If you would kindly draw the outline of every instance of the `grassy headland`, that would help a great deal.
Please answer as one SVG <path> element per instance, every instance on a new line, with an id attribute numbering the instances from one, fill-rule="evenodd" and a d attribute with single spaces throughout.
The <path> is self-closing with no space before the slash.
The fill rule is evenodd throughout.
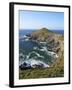
<path id="1" fill-rule="evenodd" d="M 29 39 L 36 41 L 39 45 L 43 44 L 40 42 L 46 42 L 44 45 L 46 46 L 48 51 L 51 51 L 57 54 L 58 55 L 58 59 L 57 57 L 52 64 L 51 63 L 50 67 L 46 68 L 42 68 L 41 70 L 41 68 L 37 68 L 24 70 L 20 70 L 19 73 L 19 79 L 23 79 L 38 78 L 44 78 L 59 77 L 63 77 L 64 75 L 64 36 L 60 34 L 55 33 L 51 31 L 46 28 L 43 28 L 41 29 L 31 33 L 30 37 L 32 37 Z"/>

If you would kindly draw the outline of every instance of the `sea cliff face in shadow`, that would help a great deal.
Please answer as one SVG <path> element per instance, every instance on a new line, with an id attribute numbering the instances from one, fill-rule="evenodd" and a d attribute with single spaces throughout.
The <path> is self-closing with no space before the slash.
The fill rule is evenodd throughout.
<path id="1" fill-rule="evenodd" d="M 37 78 L 41 78 L 56 77 L 63 77 L 64 75 L 64 36 L 61 34 L 59 34 L 47 29 L 48 28 L 44 28 L 37 30 L 32 32 L 32 33 L 24 35 L 24 36 L 18 39 L 21 40 L 21 39 L 28 43 L 31 42 L 29 43 L 33 42 L 31 43 L 36 45 L 32 46 L 32 47 L 31 51 L 25 52 L 23 50 L 23 53 L 20 53 L 22 52 L 21 48 L 19 52 L 20 52 L 19 59 L 20 60 L 19 69 L 20 69 L 19 74 L 19 78 L 22 79 Z"/>

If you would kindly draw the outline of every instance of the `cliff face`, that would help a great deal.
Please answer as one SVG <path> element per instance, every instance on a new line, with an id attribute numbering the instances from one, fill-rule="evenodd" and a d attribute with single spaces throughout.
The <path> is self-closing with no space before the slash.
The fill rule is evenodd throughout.
<path id="1" fill-rule="evenodd" d="M 55 33 L 51 31 L 46 28 L 41 28 L 43 29 L 40 29 L 34 32 L 32 32 L 31 36 L 32 40 L 36 40 L 40 45 L 40 42 L 46 42 L 46 45 L 49 51 L 52 51 L 58 53 L 61 49 L 63 52 L 63 43 L 64 37 L 62 35 Z"/>
<path id="2" fill-rule="evenodd" d="M 54 41 L 52 40 L 59 41 L 63 41 L 64 39 L 64 37 L 60 34 L 58 34 L 46 28 L 41 28 L 43 29 L 40 29 L 36 31 L 31 33 L 31 35 L 32 39 L 42 41 Z"/>

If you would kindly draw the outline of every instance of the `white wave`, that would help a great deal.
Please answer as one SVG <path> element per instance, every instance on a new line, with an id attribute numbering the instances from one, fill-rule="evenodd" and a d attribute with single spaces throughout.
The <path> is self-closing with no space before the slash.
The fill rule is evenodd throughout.
<path id="1" fill-rule="evenodd" d="M 26 56 L 22 54 L 24 53 L 20 53 L 19 56 L 20 58 L 21 56 L 24 57 Z"/>
<path id="2" fill-rule="evenodd" d="M 27 39 L 26 37 L 25 41 L 29 41 L 28 37 Z"/>
<path id="3" fill-rule="evenodd" d="M 39 42 L 42 44 L 46 44 L 46 42 Z"/>
<path id="4" fill-rule="evenodd" d="M 58 56 L 55 52 L 49 51 L 48 52 L 47 47 L 41 47 L 43 48 L 38 50 L 43 51 L 45 51 L 48 55 L 53 56 L 55 57 L 53 58 L 58 58 Z"/>
<path id="5" fill-rule="evenodd" d="M 38 53 L 34 51 L 33 51 L 27 55 L 27 60 L 29 58 L 32 53 L 35 53 L 38 57 L 45 58 L 43 56 Z"/>
<path id="6" fill-rule="evenodd" d="M 43 64 L 45 68 L 46 67 L 48 67 L 50 66 L 42 61 L 38 60 L 31 59 L 33 60 L 29 60 L 31 61 L 31 66 L 36 65 L 38 65 Z"/>
<path id="7" fill-rule="evenodd" d="M 54 58 L 58 58 L 58 55 L 56 53 L 49 51 L 48 52 L 49 55 L 54 56 Z"/>
<path id="8" fill-rule="evenodd" d="M 49 67 L 50 66 L 42 61 L 33 59 L 28 59 L 30 60 L 23 61 L 28 65 L 30 65 L 33 69 L 34 67 L 34 65 L 43 65 L 43 68 Z"/>
<path id="9" fill-rule="evenodd" d="M 43 51 L 44 51 L 48 52 L 47 47 L 41 47 L 43 48 L 38 50 Z"/>
<path id="10" fill-rule="evenodd" d="M 25 35 L 21 36 L 20 35 L 19 39 L 27 38 L 27 36 Z"/>
<path id="11" fill-rule="evenodd" d="M 26 58 L 29 59 L 30 55 L 26 55 Z"/>
<path id="12" fill-rule="evenodd" d="M 33 47 L 34 50 L 38 49 L 38 47 Z"/>
<path id="13" fill-rule="evenodd" d="M 25 35 L 22 37 L 27 38 L 27 36 Z"/>

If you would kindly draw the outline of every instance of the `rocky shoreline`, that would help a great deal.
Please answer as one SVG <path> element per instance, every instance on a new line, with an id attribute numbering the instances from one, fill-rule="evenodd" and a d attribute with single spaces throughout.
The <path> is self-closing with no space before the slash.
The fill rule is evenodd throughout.
<path id="1" fill-rule="evenodd" d="M 25 35 L 19 39 L 24 38 L 24 41 L 29 41 L 30 40 L 37 43 L 37 44 L 41 46 L 41 48 L 35 47 L 32 49 L 37 50 L 44 52 L 45 52 L 49 55 L 53 57 L 53 59 L 57 59 L 60 55 L 61 50 L 63 53 L 62 46 L 63 48 L 62 40 L 63 42 L 62 38 L 63 40 L 63 36 L 59 34 L 56 34 L 47 30 L 46 28 L 43 28 L 40 30 L 27 35 Z M 29 60 L 30 54 L 34 53 L 33 54 L 35 53 L 36 56 L 41 57 L 39 54 L 34 51 L 30 53 L 26 59 L 28 59 L 22 63 L 19 67 L 22 71 L 24 69 L 39 68 L 45 68 L 49 67 L 49 65 L 41 61 L 30 59 Z"/>

